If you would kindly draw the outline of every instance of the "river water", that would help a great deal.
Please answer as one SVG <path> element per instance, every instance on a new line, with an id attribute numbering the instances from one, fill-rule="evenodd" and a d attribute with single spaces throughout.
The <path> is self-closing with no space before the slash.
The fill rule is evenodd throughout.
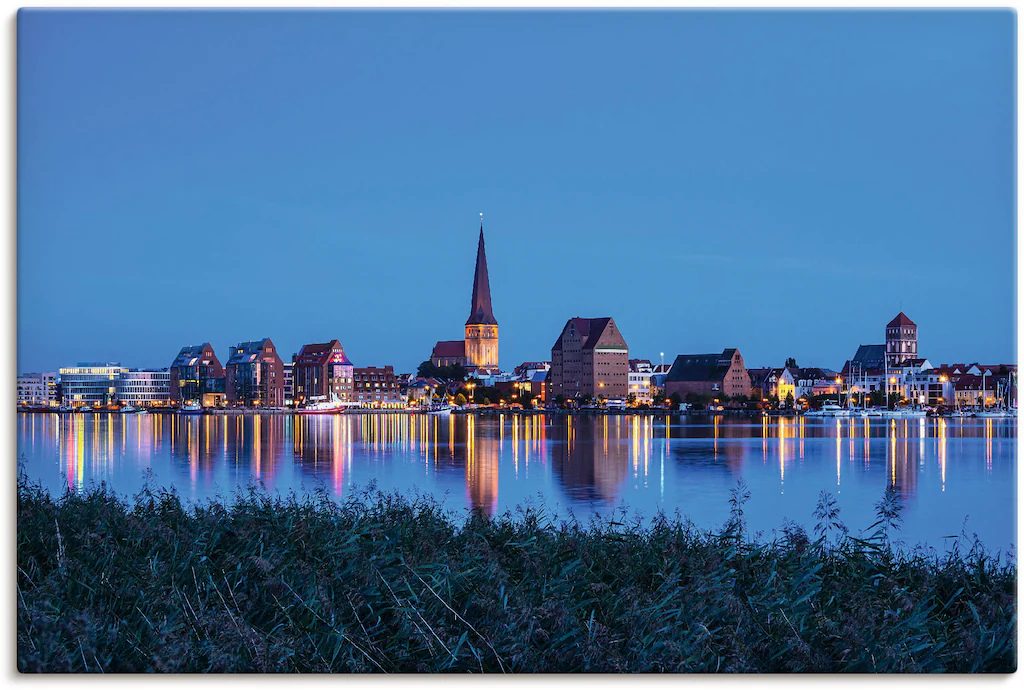
<path id="1" fill-rule="evenodd" d="M 651 517 L 658 509 L 687 516 L 702 528 L 718 528 L 729 518 L 729 494 L 742 477 L 751 495 L 744 508 L 749 528 L 770 537 L 788 518 L 812 529 L 814 507 L 822 490 L 837 498 L 843 520 L 854 535 L 874 522 L 874 503 L 894 484 L 904 504 L 901 541 L 948 549 L 951 535 L 977 534 L 989 549 L 1006 551 L 1016 544 L 1016 420 L 985 419 L 855 420 L 668 415 L 505 415 L 501 416 L 385 414 L 298 416 L 282 414 L 233 414 L 206 416 L 29 413 L 17 415 L 18 453 L 23 472 L 55 493 L 82 489 L 101 481 L 128 497 L 145 485 L 173 487 L 188 501 L 231 497 L 237 488 L 257 482 L 273 493 L 308 492 L 321 487 L 336 497 L 346 497 L 374 482 L 380 489 L 432 495 L 457 514 L 472 507 L 493 515 L 519 506 L 544 504 L 551 511 L 588 519 L 593 513 Z"/>

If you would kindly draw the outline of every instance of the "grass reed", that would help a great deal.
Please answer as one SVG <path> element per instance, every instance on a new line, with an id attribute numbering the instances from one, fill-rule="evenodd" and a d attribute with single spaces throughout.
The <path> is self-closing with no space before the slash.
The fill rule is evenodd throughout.
<path id="1" fill-rule="evenodd" d="M 899 524 L 899 501 L 890 493 L 877 506 L 879 519 L 866 536 L 849 536 L 832 497 L 822 494 L 812 534 L 790 523 L 769 540 L 749 538 L 743 515 L 744 487 L 734 492 L 730 521 L 719 531 L 702 531 L 679 517 L 658 516 L 649 521 L 559 520 L 542 510 L 528 509 L 490 519 L 476 515 L 457 521 L 431 498 L 404 498 L 371 489 L 340 502 L 322 493 L 278 498 L 251 488 L 230 501 L 185 505 L 174 492 L 148 490 L 127 501 L 102 486 L 56 497 L 20 478 L 18 488 L 18 668 L 24 672 L 951 672 L 1013 672 L 1016 668 L 1016 564 L 990 555 L 974 540 L 943 554 L 894 549 L 889 539 Z"/>

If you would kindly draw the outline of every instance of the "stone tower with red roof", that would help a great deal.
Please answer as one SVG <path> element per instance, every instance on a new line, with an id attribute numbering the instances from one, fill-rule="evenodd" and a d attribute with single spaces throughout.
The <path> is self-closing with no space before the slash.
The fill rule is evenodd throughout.
<path id="1" fill-rule="evenodd" d="M 901 365 L 905 360 L 918 358 L 918 344 L 917 325 L 901 311 L 886 327 L 886 336 L 885 353 L 888 366 L 893 367 Z"/>
<path id="2" fill-rule="evenodd" d="M 471 303 L 471 311 L 465 325 L 465 356 L 467 369 L 498 371 L 498 324 L 493 314 L 484 241 L 483 226 L 481 221 Z"/>

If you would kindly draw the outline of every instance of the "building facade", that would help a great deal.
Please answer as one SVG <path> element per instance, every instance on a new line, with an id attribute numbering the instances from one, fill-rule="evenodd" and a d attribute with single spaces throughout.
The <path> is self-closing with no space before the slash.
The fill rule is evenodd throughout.
<path id="1" fill-rule="evenodd" d="M 649 360 L 634 359 L 629 361 L 628 386 L 627 397 L 632 396 L 637 404 L 650 404 L 653 398 L 652 381 L 654 374 L 654 368 Z"/>
<path id="2" fill-rule="evenodd" d="M 169 398 L 172 405 L 179 405 L 190 402 L 196 402 L 205 407 L 216 407 L 226 403 L 226 374 L 210 343 L 204 343 L 200 345 L 186 346 L 181 349 L 169 368 Z"/>
<path id="3" fill-rule="evenodd" d="M 295 364 L 293 360 L 292 362 L 283 362 L 283 386 L 285 402 L 286 407 L 295 405 L 294 392 L 294 368 Z"/>
<path id="4" fill-rule="evenodd" d="M 304 345 L 300 352 L 294 358 L 294 383 L 293 398 L 296 404 L 301 404 L 312 398 L 324 398 L 334 394 L 343 402 L 352 402 L 354 391 L 354 367 L 345 354 L 340 342 L 336 339 L 329 342 Z"/>
<path id="5" fill-rule="evenodd" d="M 353 368 L 354 401 L 360 403 L 361 407 L 380 408 L 404 407 L 405 401 L 400 392 L 399 383 L 394 373 L 393 366 L 378 367 L 373 366 Z"/>
<path id="6" fill-rule="evenodd" d="M 166 407 L 170 405 L 170 383 L 171 373 L 166 369 L 134 369 L 122 372 L 117 380 L 116 395 L 117 400 L 120 404 L 137 408 Z"/>
<path id="7" fill-rule="evenodd" d="M 685 400 L 687 394 L 706 395 L 712 398 L 725 394 L 731 397 L 742 395 L 747 396 L 750 392 L 750 380 L 741 355 L 738 349 L 731 348 L 716 354 L 690 354 L 677 356 L 665 380 L 665 393 L 669 396 L 676 392 Z"/>
<path id="8" fill-rule="evenodd" d="M 86 407 L 107 406 L 113 404 L 116 400 L 117 383 L 121 373 L 128 371 L 118 363 L 80 363 L 76 366 L 59 368 L 62 404 L 73 407 Z"/>
<path id="9" fill-rule="evenodd" d="M 560 395 L 568 399 L 577 399 L 584 396 L 601 397 L 608 399 L 625 399 L 629 392 L 629 365 L 628 346 L 612 318 L 582 318 L 577 317 L 568 320 L 552 349 L 550 377 L 552 399 Z"/>
<path id="10" fill-rule="evenodd" d="M 918 359 L 918 338 L 917 325 L 901 311 L 886 327 L 886 336 L 885 355 L 889 367 L 898 366 L 908 359 Z"/>
<path id="11" fill-rule="evenodd" d="M 283 363 L 272 341 L 268 337 L 260 340 L 240 343 L 232 349 L 231 355 L 225 368 L 225 391 L 228 403 L 235 406 L 254 407 L 282 407 L 284 403 L 284 372 Z"/>
<path id="12" fill-rule="evenodd" d="M 17 406 L 38 408 L 45 407 L 57 407 L 60 403 L 57 393 L 57 372 L 47 372 L 43 373 L 25 373 L 17 376 Z"/>

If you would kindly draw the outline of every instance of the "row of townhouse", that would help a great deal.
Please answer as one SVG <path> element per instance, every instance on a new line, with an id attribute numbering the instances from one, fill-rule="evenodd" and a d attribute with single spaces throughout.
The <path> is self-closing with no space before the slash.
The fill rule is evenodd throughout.
<path id="1" fill-rule="evenodd" d="M 207 343 L 182 348 L 170 368 L 172 399 L 176 404 L 195 402 L 204 407 L 232 406 L 251 407 L 273 407 L 300 406 L 313 401 L 335 397 L 344 403 L 362 407 L 397 407 L 405 403 L 393 366 L 377 367 L 357 367 L 352 364 L 338 340 L 306 344 L 288 361 L 283 360 L 270 338 L 263 339 L 243 342 L 231 348 L 227 363 L 222 366 L 211 345 Z"/>

